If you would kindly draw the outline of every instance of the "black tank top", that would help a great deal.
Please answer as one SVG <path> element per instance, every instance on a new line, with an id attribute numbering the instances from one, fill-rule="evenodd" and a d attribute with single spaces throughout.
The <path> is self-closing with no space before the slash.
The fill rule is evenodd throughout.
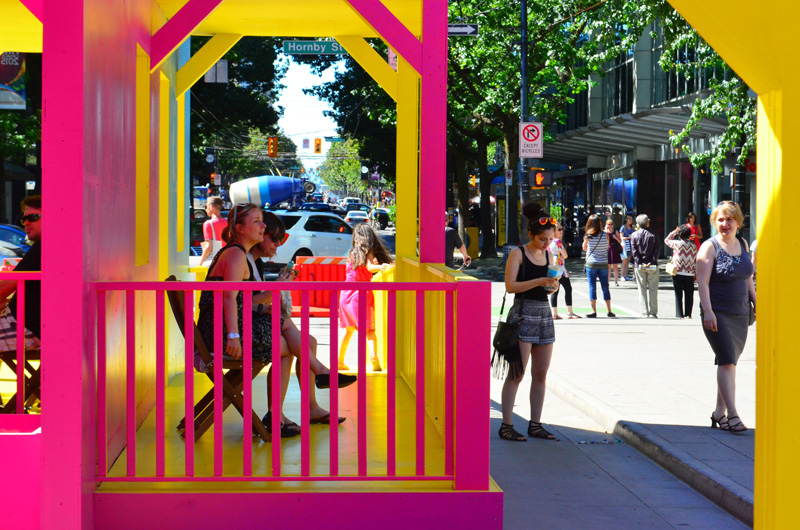
<path id="1" fill-rule="evenodd" d="M 547 276 L 548 263 L 550 263 L 550 255 L 549 251 L 545 250 L 546 265 L 535 265 L 527 256 L 524 247 L 520 247 L 522 254 L 522 263 L 518 271 L 517 280 L 519 282 L 527 281 Z M 515 300 L 528 300 L 547 301 L 547 290 L 540 286 L 521 293 L 516 293 Z"/>

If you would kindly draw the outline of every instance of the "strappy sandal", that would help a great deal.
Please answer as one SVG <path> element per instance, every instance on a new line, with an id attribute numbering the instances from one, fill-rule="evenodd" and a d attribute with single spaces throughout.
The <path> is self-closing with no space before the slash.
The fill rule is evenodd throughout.
<path id="1" fill-rule="evenodd" d="M 553 440 L 557 438 L 552 434 L 542 427 L 540 423 L 529 421 L 528 432 L 528 436 L 535 438 Z"/>
<path id="2" fill-rule="evenodd" d="M 728 419 L 729 425 L 729 431 L 735 433 L 743 433 L 749 429 L 746 427 L 738 416 L 733 416 Z M 733 421 L 734 419 L 739 421 Z"/>
<path id="3" fill-rule="evenodd" d="M 499 437 L 504 440 L 519 442 L 526 442 L 527 438 L 520 433 L 516 431 L 512 425 L 501 423 L 501 427 L 498 432 Z"/>
<path id="4" fill-rule="evenodd" d="M 569 319 L 579 319 L 582 317 L 574 313 L 569 313 L 567 317 Z"/>
<path id="5" fill-rule="evenodd" d="M 554 321 L 555 320 L 559 320 L 563 319 L 560 315 L 556 315 L 552 317 Z"/>
<path id="6" fill-rule="evenodd" d="M 729 421 L 724 414 L 718 418 L 714 418 L 714 414 L 712 411 L 711 418 L 711 428 L 718 428 L 724 431 L 729 431 L 730 429 Z"/>

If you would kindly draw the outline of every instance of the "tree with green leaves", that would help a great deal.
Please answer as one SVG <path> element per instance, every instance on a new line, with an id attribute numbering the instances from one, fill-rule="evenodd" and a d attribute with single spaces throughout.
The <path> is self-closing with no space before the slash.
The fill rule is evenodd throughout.
<path id="1" fill-rule="evenodd" d="M 366 190 L 366 184 L 361 179 L 361 159 L 359 155 L 360 145 L 358 140 L 350 138 L 343 142 L 333 143 L 327 152 L 325 161 L 320 168 L 320 175 L 324 183 L 332 190 L 345 196 Z"/>

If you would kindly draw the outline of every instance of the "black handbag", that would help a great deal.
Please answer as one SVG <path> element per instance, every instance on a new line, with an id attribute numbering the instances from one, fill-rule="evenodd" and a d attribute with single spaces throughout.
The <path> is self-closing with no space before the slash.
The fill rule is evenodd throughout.
<path id="1" fill-rule="evenodd" d="M 491 362 L 493 369 L 493 375 L 499 379 L 504 379 L 508 373 L 513 378 L 519 377 L 523 372 L 522 362 L 518 339 L 519 327 L 518 322 L 509 322 L 507 318 L 505 322 L 499 321 L 492 343 L 494 349 Z M 501 306 L 500 317 L 503 314 L 507 293 L 504 293 L 503 301 Z M 525 260 L 523 258 L 523 276 L 524 274 L 524 264 Z"/>
<path id="2" fill-rule="evenodd" d="M 756 319 L 756 313 L 755 304 L 753 300 L 749 300 L 749 318 L 748 325 L 751 326 L 755 323 Z"/>

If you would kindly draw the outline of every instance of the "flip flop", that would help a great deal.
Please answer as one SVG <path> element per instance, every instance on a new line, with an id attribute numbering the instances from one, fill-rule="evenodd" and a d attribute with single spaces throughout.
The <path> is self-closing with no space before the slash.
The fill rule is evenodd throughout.
<path id="1" fill-rule="evenodd" d="M 330 425 L 330 415 L 329 413 L 319 418 L 310 419 L 309 424 L 323 424 Z M 346 421 L 346 417 L 338 417 L 338 425 Z"/>

